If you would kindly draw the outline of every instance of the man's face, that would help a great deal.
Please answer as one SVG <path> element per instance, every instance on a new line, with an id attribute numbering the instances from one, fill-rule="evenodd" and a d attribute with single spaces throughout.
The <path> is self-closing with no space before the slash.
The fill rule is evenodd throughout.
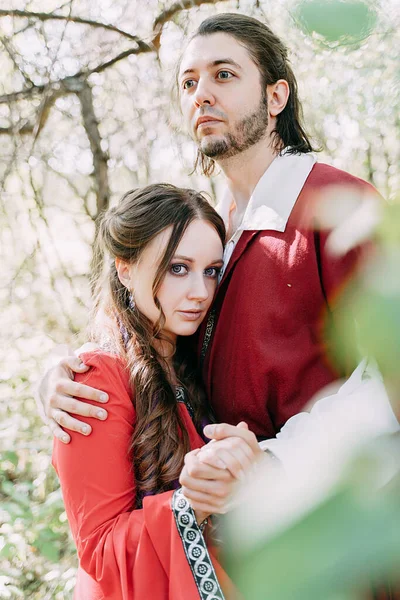
<path id="1" fill-rule="evenodd" d="M 266 91 L 262 89 L 259 69 L 253 61 L 247 49 L 233 37 L 224 33 L 216 33 L 211 35 L 195 37 L 190 43 L 183 57 L 179 73 L 180 102 L 183 115 L 190 132 L 202 152 L 207 156 L 217 160 L 231 157 L 247 149 L 269 134 L 268 127 L 268 113 Z"/>

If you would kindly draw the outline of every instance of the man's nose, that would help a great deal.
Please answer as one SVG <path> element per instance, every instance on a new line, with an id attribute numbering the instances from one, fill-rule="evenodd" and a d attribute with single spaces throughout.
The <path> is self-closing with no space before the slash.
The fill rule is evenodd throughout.
<path id="1" fill-rule="evenodd" d="M 210 83 L 204 79 L 199 79 L 194 96 L 194 101 L 197 106 L 200 107 L 204 105 L 208 105 L 213 106 L 215 103 L 215 98 L 212 92 Z"/>

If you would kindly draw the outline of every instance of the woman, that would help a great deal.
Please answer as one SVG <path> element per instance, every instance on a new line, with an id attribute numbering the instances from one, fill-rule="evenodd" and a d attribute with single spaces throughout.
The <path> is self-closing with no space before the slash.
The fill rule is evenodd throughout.
<path id="1" fill-rule="evenodd" d="M 76 433 L 67 447 L 55 439 L 53 461 L 61 481 L 66 510 L 78 553 L 80 564 L 75 600 L 115 600 L 224 598 L 215 571 L 223 578 L 221 568 L 211 562 L 201 531 L 209 514 L 200 510 L 193 511 L 181 493 L 178 481 L 186 454 L 205 444 L 200 432 L 210 413 L 184 337 L 194 334 L 205 316 L 213 298 L 222 261 L 225 232 L 223 221 L 201 194 L 160 183 L 126 194 L 117 208 L 110 209 L 101 220 L 98 238 L 99 249 L 112 257 L 106 274 L 107 292 L 102 279 L 97 286 L 99 291 L 92 320 L 93 339 L 102 349 L 83 355 L 82 360 L 92 369 L 76 378 L 82 383 L 105 390 L 109 394 L 108 419 L 86 439 Z M 243 440 L 236 440 L 231 461 L 246 469 L 258 456 Z M 229 446 L 224 441 L 225 464 L 229 463 Z"/>

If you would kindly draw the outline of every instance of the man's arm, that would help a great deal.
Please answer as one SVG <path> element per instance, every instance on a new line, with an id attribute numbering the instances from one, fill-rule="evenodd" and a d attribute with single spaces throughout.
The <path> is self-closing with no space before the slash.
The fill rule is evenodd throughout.
<path id="1" fill-rule="evenodd" d="M 264 441 L 260 445 L 263 449 L 271 451 L 281 462 L 287 473 L 291 472 L 296 473 L 301 465 L 316 461 L 322 466 L 342 464 L 357 448 L 379 436 L 400 431 L 400 425 L 385 388 L 381 374 L 373 361 L 364 359 L 337 393 L 320 399 L 315 403 L 310 412 L 302 412 L 290 418 L 274 439 Z"/>
<path id="2" fill-rule="evenodd" d="M 102 408 L 92 405 L 80 400 L 92 400 L 103 404 L 108 401 L 108 395 L 102 391 L 74 381 L 74 373 L 84 373 L 89 369 L 75 353 L 65 356 L 55 365 L 47 369 L 38 387 L 37 401 L 42 419 L 47 423 L 55 437 L 64 443 L 70 443 L 71 437 L 64 429 L 87 435 L 91 433 L 92 429 L 90 425 L 81 421 L 70 414 L 102 420 L 107 419 L 107 411 Z"/>

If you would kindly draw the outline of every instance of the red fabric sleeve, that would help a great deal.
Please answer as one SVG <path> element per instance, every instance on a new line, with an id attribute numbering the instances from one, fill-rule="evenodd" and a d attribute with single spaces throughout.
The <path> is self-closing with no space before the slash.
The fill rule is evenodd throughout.
<path id="1" fill-rule="evenodd" d="M 184 552 L 171 509 L 171 491 L 146 499 L 142 510 L 132 510 L 135 498 L 135 489 L 129 450 L 135 415 L 126 371 L 117 357 L 101 353 L 90 353 L 81 357 L 91 369 L 87 373 L 75 376 L 77 381 L 105 391 L 109 396 L 107 421 L 103 422 L 91 421 L 93 431 L 88 437 L 72 432 L 70 445 L 66 445 L 54 440 L 53 464 L 60 478 L 66 511 L 77 549 L 81 567 L 97 582 L 104 597 L 110 600 L 141 600 L 147 596 L 155 600 L 165 600 L 168 596 L 178 600 L 198 599 L 198 594 Z M 83 578 L 79 585 L 79 600 L 91 600 L 94 596 L 85 586 L 89 578 Z"/>

